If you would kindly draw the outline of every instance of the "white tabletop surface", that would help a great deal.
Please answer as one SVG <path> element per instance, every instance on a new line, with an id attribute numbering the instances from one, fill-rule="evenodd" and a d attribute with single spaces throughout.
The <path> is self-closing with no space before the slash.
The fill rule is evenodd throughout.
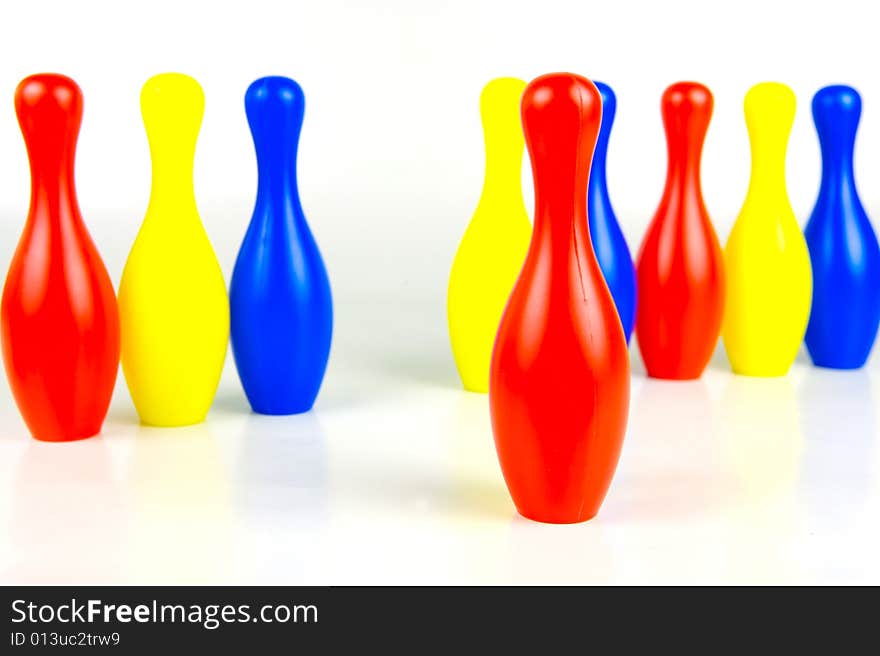
<path id="1" fill-rule="evenodd" d="M 635 361 L 629 429 L 616 479 L 598 517 L 582 525 L 543 525 L 519 518 L 509 498 L 494 453 L 486 396 L 461 392 L 447 347 L 442 306 L 419 304 L 360 307 L 351 302 L 337 309 L 337 336 L 326 384 L 313 413 L 278 419 L 250 414 L 230 360 L 209 421 L 186 429 L 141 428 L 121 379 L 102 437 L 69 444 L 42 444 L 29 438 L 6 389 L 0 396 L 0 579 L 5 583 L 462 584 L 479 583 L 880 583 L 880 478 L 875 371 L 832 372 L 798 361 L 788 377 L 766 380 L 733 376 L 721 352 L 701 381 L 681 383 L 647 380 Z"/>

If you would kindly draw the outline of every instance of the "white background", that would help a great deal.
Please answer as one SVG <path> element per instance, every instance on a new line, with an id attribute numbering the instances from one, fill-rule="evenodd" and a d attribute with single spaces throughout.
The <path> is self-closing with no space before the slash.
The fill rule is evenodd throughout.
<path id="1" fill-rule="evenodd" d="M 334 349 L 324 389 L 313 414 L 276 420 L 249 415 L 230 360 L 214 409 L 204 426 L 164 431 L 140 428 L 121 379 L 102 439 L 50 446 L 30 441 L 3 382 L 0 388 L 0 580 L 13 582 L 266 582 L 308 583 L 585 582 L 878 582 L 878 463 L 875 368 L 849 374 L 816 371 L 803 360 L 784 380 L 760 381 L 732 377 L 721 352 L 701 382 L 680 384 L 646 381 L 635 365 L 630 429 L 617 479 L 598 519 L 576 527 L 541 526 L 516 518 L 495 461 L 485 397 L 459 392 L 445 327 L 445 285 L 454 250 L 478 199 L 484 170 L 478 94 L 488 79 L 569 70 L 609 83 L 618 95 L 618 112 L 608 156 L 610 194 L 634 252 L 660 197 L 665 173 L 665 146 L 658 105 L 664 87 L 681 79 L 701 80 L 715 93 L 715 110 L 703 156 L 705 200 L 723 241 L 744 197 L 750 164 L 741 100 L 752 83 L 774 79 L 792 85 L 799 100 L 786 169 L 791 201 L 804 223 L 816 196 L 821 160 L 808 106 L 813 93 L 827 83 L 849 83 L 862 93 L 865 111 L 856 150 L 856 174 L 869 213 L 880 211 L 880 79 L 877 75 L 876 21 L 868 2 L 740 2 L 733 5 L 677 0 L 662 2 L 341 2 L 82 2 L 5 3 L 0 12 L 0 264 L 5 270 L 26 215 L 29 189 L 26 155 L 11 100 L 20 78 L 47 70 L 71 75 L 84 90 L 85 112 L 77 159 L 78 196 L 87 224 L 116 283 L 149 198 L 149 154 L 139 112 L 139 88 L 152 73 L 180 70 L 197 78 L 206 90 L 206 111 L 196 158 L 196 190 L 202 216 L 228 278 L 252 208 L 257 178 L 242 96 L 251 80 L 270 73 L 294 77 L 308 99 L 299 160 L 302 201 L 331 273 L 337 316 Z"/>

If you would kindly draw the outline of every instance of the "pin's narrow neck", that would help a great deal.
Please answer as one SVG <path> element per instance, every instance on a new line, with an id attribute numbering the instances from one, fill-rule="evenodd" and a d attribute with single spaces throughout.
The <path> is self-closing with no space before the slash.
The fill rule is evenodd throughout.
<path id="1" fill-rule="evenodd" d="M 751 171 L 749 187 L 749 194 L 759 194 L 765 196 L 787 199 L 786 180 L 786 156 L 788 136 L 788 130 L 772 132 L 769 126 L 757 125 L 749 125 L 751 164 Z"/>
<path id="2" fill-rule="evenodd" d="M 535 213 L 534 230 L 538 239 L 558 254 L 565 253 L 575 249 L 581 252 L 592 252 L 587 215 L 587 180 L 560 177 L 547 179 L 536 176 Z M 575 177 L 582 178 L 580 173 Z"/>
<path id="3" fill-rule="evenodd" d="M 590 256 L 593 252 L 586 212 L 584 209 L 570 206 L 567 212 L 563 212 L 559 204 L 542 206 L 538 204 L 536 208 L 536 216 L 534 230 L 534 239 L 539 248 L 550 250 L 559 261 L 564 261 L 573 256 L 583 257 Z"/>
<path id="4" fill-rule="evenodd" d="M 280 193 L 297 192 L 297 167 L 296 160 L 297 154 L 295 148 L 284 153 L 270 151 L 266 149 L 260 149 L 257 156 L 258 180 L 258 192 L 275 194 Z"/>
<path id="5" fill-rule="evenodd" d="M 823 159 L 822 171 L 818 203 L 830 199 L 838 199 L 848 206 L 853 204 L 860 205 L 860 201 L 855 181 L 853 164 L 851 156 L 849 159 L 842 158 L 838 161 Z"/>
<path id="6" fill-rule="evenodd" d="M 553 242 L 561 245 L 571 241 L 573 235 L 584 235 L 589 242 L 589 230 L 587 216 L 587 197 L 593 149 L 580 149 L 572 149 L 568 152 L 562 147 L 557 154 L 549 149 L 541 149 L 540 144 L 536 146 L 538 153 L 532 152 L 532 167 L 535 192 L 535 214 L 534 229 L 551 238 Z M 571 162 L 570 168 L 565 166 L 566 162 Z"/>
<path id="7" fill-rule="evenodd" d="M 520 199 L 522 192 L 522 158 L 521 151 L 519 158 L 511 157 L 509 153 L 494 153 L 488 152 L 487 157 L 484 182 L 482 190 L 482 200 L 491 200 L 506 197 L 516 194 Z"/>
<path id="8" fill-rule="evenodd" d="M 74 180 L 74 169 L 73 162 L 68 159 L 63 158 L 58 161 L 56 166 L 49 168 L 31 166 L 31 182 L 30 213 L 32 217 L 46 218 L 50 221 L 63 221 L 79 215 Z"/>
<path id="9" fill-rule="evenodd" d="M 768 194 L 776 196 L 787 196 L 785 170 L 785 153 L 771 155 L 765 152 L 758 155 L 753 152 L 752 157 L 752 166 L 749 185 L 749 194 Z"/>
<path id="10" fill-rule="evenodd" d="M 854 183 L 854 159 L 852 147 L 846 148 L 840 146 L 836 144 L 832 145 L 823 144 L 822 149 L 822 184 L 831 183 L 835 183 L 848 185 Z"/>
<path id="11" fill-rule="evenodd" d="M 665 186 L 664 195 L 668 197 L 672 195 L 702 197 L 700 172 L 701 162 L 701 154 L 698 150 L 691 153 L 686 157 L 675 156 L 670 151 L 669 156 Z"/>
<path id="12" fill-rule="evenodd" d="M 294 224 L 299 223 L 303 218 L 303 212 L 297 184 L 295 156 L 280 169 L 267 163 L 258 163 L 257 207 L 271 207 L 277 211 L 270 213 L 274 217 L 283 216 L 292 217 Z"/>
<path id="13" fill-rule="evenodd" d="M 167 158 L 155 158 L 152 170 L 152 180 L 150 201 L 151 205 L 171 205 L 179 209 L 190 209 L 196 206 L 193 176 L 193 158 L 174 161 L 172 157 Z"/>

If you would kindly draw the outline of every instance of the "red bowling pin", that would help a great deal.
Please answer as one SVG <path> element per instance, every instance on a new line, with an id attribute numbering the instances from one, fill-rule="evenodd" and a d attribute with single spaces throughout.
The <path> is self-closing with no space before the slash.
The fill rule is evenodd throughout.
<path id="1" fill-rule="evenodd" d="M 565 73 L 541 76 L 527 86 L 521 102 L 522 121 L 533 172 L 535 195 L 534 229 L 527 257 L 503 316 L 496 339 L 490 373 L 490 408 L 496 447 L 505 480 L 518 512 L 529 519 L 553 523 L 572 523 L 588 520 L 598 512 L 616 468 L 627 422 L 630 383 L 627 346 L 621 322 L 593 251 L 587 220 L 587 184 L 601 117 L 601 97 L 594 84 L 582 77 Z"/>
<path id="2" fill-rule="evenodd" d="M 119 326 L 117 304 L 111 280 L 83 222 L 76 197 L 74 183 L 74 155 L 83 109 L 82 93 L 74 81 L 58 74 L 31 75 L 20 83 L 15 94 L 15 108 L 28 153 L 31 176 L 31 193 L 29 214 L 6 278 L 0 311 L 3 358 L 10 386 L 26 425 L 37 440 L 64 441 L 89 437 L 99 432 L 109 406 L 119 364 Z"/>
<path id="3" fill-rule="evenodd" d="M 723 315 L 725 288 L 723 254 L 703 201 L 700 180 L 701 153 L 712 112 L 713 100 L 709 89 L 699 83 L 681 82 L 668 87 L 663 95 L 661 105 L 668 147 L 668 167 L 666 184 L 662 199 L 642 244 L 637 264 L 638 297 L 636 331 L 639 347 L 649 376 L 668 379 L 692 379 L 700 376 L 711 358 L 719 337 Z"/>

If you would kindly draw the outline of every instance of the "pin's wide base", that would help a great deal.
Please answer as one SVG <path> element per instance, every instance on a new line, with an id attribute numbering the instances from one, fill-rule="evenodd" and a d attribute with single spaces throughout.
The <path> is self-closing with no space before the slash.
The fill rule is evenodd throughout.
<path id="1" fill-rule="evenodd" d="M 310 404 L 306 406 L 276 407 L 268 407 L 252 406 L 252 411 L 256 414 L 270 416 L 288 416 L 302 414 L 306 413 L 312 410 L 314 404 Z"/>
<path id="2" fill-rule="evenodd" d="M 702 376 L 703 370 L 696 373 L 692 372 L 673 372 L 651 371 L 646 371 L 647 376 L 652 379 L 676 382 L 684 382 L 697 380 Z"/>
<path id="3" fill-rule="evenodd" d="M 751 370 L 735 368 L 732 368 L 734 374 L 740 376 L 756 378 L 778 378 L 786 376 L 790 368 L 790 366 L 783 369 L 757 370 Z"/>
<path id="4" fill-rule="evenodd" d="M 522 517 L 531 521 L 547 524 L 555 524 L 560 525 L 584 523 L 594 518 L 598 512 L 598 509 L 591 512 L 583 512 L 582 514 L 561 512 L 544 512 L 524 509 L 517 506 L 517 511 Z"/>
<path id="5" fill-rule="evenodd" d="M 100 428 L 92 431 L 86 431 L 76 434 L 50 435 L 39 435 L 31 432 L 32 437 L 37 441 L 41 442 L 52 443 L 79 442 L 100 435 Z"/>
<path id="6" fill-rule="evenodd" d="M 206 418 L 206 414 L 198 418 L 175 420 L 148 419 L 142 418 L 140 420 L 141 425 L 148 427 L 159 428 L 171 428 L 193 426 L 204 422 Z"/>
<path id="7" fill-rule="evenodd" d="M 863 368 L 866 363 L 867 358 L 859 360 L 852 360 L 848 361 L 842 360 L 835 361 L 818 359 L 813 360 L 813 365 L 820 368 L 832 370 L 847 371 L 857 370 Z"/>

